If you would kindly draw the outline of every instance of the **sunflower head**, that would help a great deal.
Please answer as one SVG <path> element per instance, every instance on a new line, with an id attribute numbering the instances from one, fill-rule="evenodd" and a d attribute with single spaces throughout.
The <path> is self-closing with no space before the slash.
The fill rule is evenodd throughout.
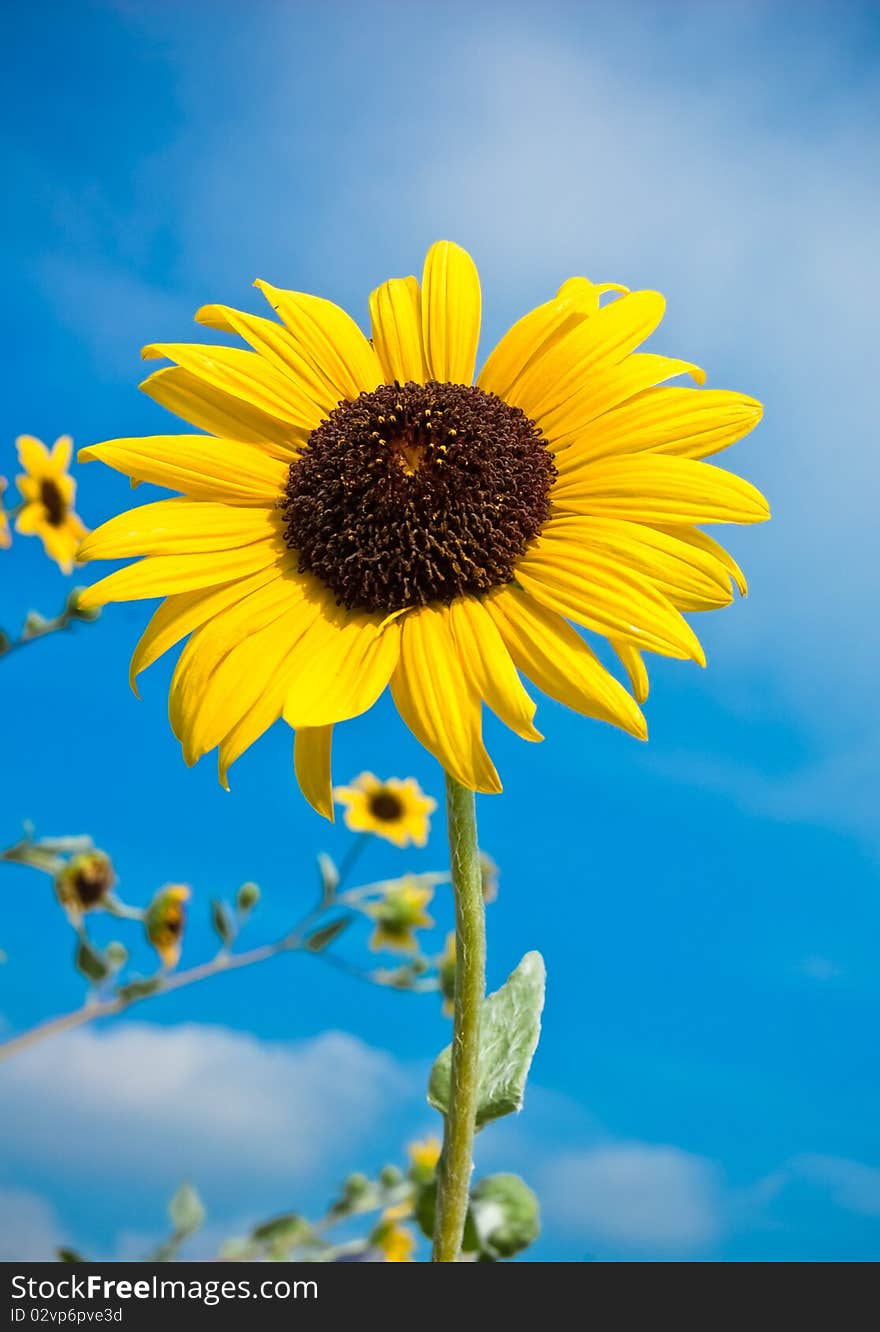
<path id="1" fill-rule="evenodd" d="M 23 435 L 16 440 L 19 458 L 24 471 L 16 480 L 24 502 L 16 520 L 16 532 L 40 537 L 47 554 L 68 574 L 72 571 L 80 541 L 88 532 L 73 508 L 76 486 L 68 471 L 72 452 L 72 441 L 69 436 L 59 437 L 51 450 L 33 436 Z"/>
<path id="2" fill-rule="evenodd" d="M 452 931 L 447 934 L 444 952 L 440 957 L 437 964 L 438 983 L 443 1000 L 443 1011 L 446 1016 L 452 1016 L 455 989 L 456 967 L 456 933 Z"/>
<path id="3" fill-rule="evenodd" d="M 418 946 L 415 931 L 420 928 L 428 928 L 434 924 L 433 920 L 427 913 L 426 908 L 433 896 L 433 888 L 420 885 L 415 877 L 407 876 L 390 886 L 379 901 L 370 904 L 365 908 L 376 924 L 369 946 L 375 951 L 388 950 L 407 953 L 417 951 Z"/>
<path id="4" fill-rule="evenodd" d="M 274 319 L 215 304 L 198 311 L 198 322 L 243 340 L 245 347 L 180 343 L 151 344 L 143 354 L 172 362 L 143 383 L 147 394 L 206 433 L 118 439 L 83 450 L 134 479 L 166 486 L 178 495 L 112 519 L 81 545 L 82 559 L 143 557 L 86 590 L 82 605 L 165 596 L 133 654 L 132 677 L 186 638 L 172 681 L 169 713 L 188 763 L 217 747 L 223 784 L 232 763 L 280 717 L 295 730 L 295 767 L 302 789 L 315 808 L 332 818 L 331 739 L 333 726 L 368 711 L 388 686 L 403 721 L 454 778 L 474 791 L 497 792 L 501 783 L 481 738 L 484 705 L 524 739 L 540 740 L 523 678 L 570 708 L 645 739 L 646 651 L 704 663 L 703 650 L 684 614 L 724 606 L 746 585 L 739 567 L 703 526 L 760 521 L 769 515 L 763 496 L 746 482 L 706 461 L 758 423 L 761 405 L 741 393 L 701 388 L 705 374 L 688 361 L 638 349 L 663 318 L 660 294 L 575 277 L 509 329 L 475 376 L 482 301 L 477 269 L 467 252 L 445 240 L 431 247 L 421 277 L 391 278 L 370 297 L 370 337 L 330 301 L 257 282 Z M 408 837 L 399 819 L 370 815 L 357 784 L 345 789 L 348 815 L 381 835 Z M 626 674 L 632 694 L 608 668 L 613 662 Z"/>
<path id="5" fill-rule="evenodd" d="M 56 890 L 59 900 L 66 909 L 78 913 L 86 912 L 101 907 L 115 884 L 115 876 L 112 862 L 106 854 L 98 849 L 82 853 L 71 857 L 57 875 L 55 881 Z"/>
<path id="6" fill-rule="evenodd" d="M 146 910 L 144 924 L 148 940 L 159 955 L 165 969 L 172 969 L 179 962 L 186 919 L 185 904 L 191 896 L 190 888 L 185 885 L 170 885 L 160 890 Z"/>
<path id="7" fill-rule="evenodd" d="M 388 840 L 401 847 L 411 844 L 422 847 L 426 844 L 430 828 L 430 816 L 436 808 L 436 801 L 423 792 L 414 778 L 382 780 L 365 771 L 348 786 L 336 788 L 333 793 L 335 801 L 345 806 L 345 823 L 352 831 L 373 833 Z"/>

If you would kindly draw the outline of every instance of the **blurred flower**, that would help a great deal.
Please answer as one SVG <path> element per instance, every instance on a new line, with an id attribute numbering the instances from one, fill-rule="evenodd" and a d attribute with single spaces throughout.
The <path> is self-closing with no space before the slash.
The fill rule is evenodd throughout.
<path id="1" fill-rule="evenodd" d="M 179 962 L 186 916 L 184 904 L 190 897 L 190 888 L 184 885 L 168 885 L 157 894 L 147 909 L 144 920 L 147 937 L 160 956 L 164 967 L 171 970 Z"/>
<path id="2" fill-rule="evenodd" d="M 432 926 L 434 921 L 424 910 L 433 897 L 433 888 L 421 886 L 416 876 L 407 876 L 390 886 L 381 900 L 368 905 L 365 910 L 376 922 L 376 928 L 370 941 L 370 947 L 375 951 L 386 949 L 405 952 L 416 951 L 418 946 L 415 936 L 415 929 Z"/>
<path id="3" fill-rule="evenodd" d="M 3 505 L 3 495 L 7 488 L 7 482 L 5 478 L 0 475 L 0 549 L 8 549 L 11 544 L 11 536 L 9 527 L 8 516 Z"/>
<path id="4" fill-rule="evenodd" d="M 398 1218 L 409 1214 L 411 1210 L 409 1202 L 386 1209 L 378 1225 L 371 1234 L 371 1243 L 382 1252 L 386 1262 L 412 1262 L 417 1240 L 411 1229 L 398 1223 Z"/>
<path id="5" fill-rule="evenodd" d="M 47 553 L 65 573 L 71 573 L 79 544 L 87 530 L 73 509 L 76 486 L 68 471 L 73 441 L 69 436 L 60 436 L 50 452 L 40 440 L 28 435 L 21 435 L 16 441 L 20 461 L 26 472 L 16 478 L 24 503 L 14 525 L 19 533 L 40 536 Z"/>
<path id="6" fill-rule="evenodd" d="M 454 931 L 447 934 L 445 949 L 437 963 L 438 979 L 440 990 L 443 997 L 443 1011 L 448 1016 L 452 1016 L 453 1008 L 456 969 L 456 937 Z"/>
<path id="7" fill-rule="evenodd" d="M 413 1180 L 418 1183 L 428 1183 L 434 1176 L 441 1152 L 442 1146 L 440 1139 L 433 1135 L 425 1139 L 410 1144 L 408 1150 L 411 1165 L 410 1174 Z"/>
<path id="8" fill-rule="evenodd" d="M 335 801 L 346 806 L 345 823 L 353 831 L 374 833 L 402 847 L 412 843 L 420 847 L 426 844 L 430 826 L 430 815 L 436 808 L 436 801 L 423 793 L 414 778 L 400 779 L 392 778 L 382 781 L 369 772 L 365 772 L 355 779 L 350 786 L 336 788 L 333 793 Z"/>
<path id="9" fill-rule="evenodd" d="M 134 655 L 135 674 L 197 627 L 184 658 L 201 687 L 173 689 L 172 716 L 189 763 L 220 743 L 220 774 L 281 715 L 296 732 L 295 771 L 306 798 L 332 818 L 331 727 L 368 711 L 387 688 L 405 724 L 455 779 L 473 791 L 497 793 L 502 785 L 480 734 L 483 701 L 523 739 L 541 740 L 520 671 L 551 697 L 644 739 L 648 730 L 636 699 L 605 669 L 574 625 L 607 637 L 641 700 L 648 690 L 642 651 L 705 663 L 703 648 L 681 612 L 726 606 L 744 582 L 736 562 L 700 525 L 761 522 L 770 516 L 765 498 L 746 481 L 704 461 L 748 433 L 762 417 L 761 403 L 738 392 L 660 385 L 685 373 L 701 386 L 706 374 L 694 364 L 636 350 L 661 322 L 665 304 L 660 293 L 574 276 L 511 327 L 476 374 L 482 305 L 478 268 L 462 247 L 442 239 L 429 249 L 421 277 L 392 278 L 372 292 L 370 338 L 333 302 L 257 281 L 278 322 L 219 304 L 206 305 L 195 316 L 207 328 L 240 336 L 253 348 L 156 342 L 143 355 L 172 360 L 142 385 L 150 396 L 208 434 L 116 439 L 87 447 L 80 456 L 184 495 L 113 518 L 81 546 L 82 559 L 146 558 L 109 574 L 82 595 L 83 606 L 186 593 L 196 608 L 183 616 L 174 600 L 154 616 Z"/>
<path id="10" fill-rule="evenodd" d="M 58 873 L 55 879 L 56 890 L 59 900 L 66 909 L 76 912 L 86 912 L 100 906 L 112 889 L 115 882 L 115 876 L 111 859 L 101 850 L 93 850 L 73 856 Z"/>

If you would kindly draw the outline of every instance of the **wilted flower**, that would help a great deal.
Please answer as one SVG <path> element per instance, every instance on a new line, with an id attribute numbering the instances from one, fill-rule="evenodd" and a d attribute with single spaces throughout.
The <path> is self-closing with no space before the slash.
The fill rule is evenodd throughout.
<path id="1" fill-rule="evenodd" d="M 111 859 L 101 850 L 92 850 L 71 857 L 55 877 L 56 890 L 59 900 L 66 909 L 75 913 L 87 912 L 100 906 L 111 891 L 116 880 Z"/>
<path id="2" fill-rule="evenodd" d="M 73 508 L 76 486 L 68 471 L 73 443 L 69 436 L 60 436 L 50 452 L 40 440 L 28 435 L 22 435 L 16 440 L 20 462 L 25 471 L 16 480 L 24 502 L 15 524 L 18 533 L 40 536 L 47 553 L 65 573 L 71 573 L 79 543 L 88 532 Z"/>
<path id="3" fill-rule="evenodd" d="M 190 634 L 171 685 L 171 721 L 190 763 L 219 745 L 220 775 L 281 716 L 296 732 L 294 768 L 313 806 L 332 817 L 331 736 L 333 725 L 368 712 L 388 686 L 404 723 L 456 781 L 473 791 L 498 792 L 502 784 L 481 739 L 483 702 L 523 739 L 541 740 L 520 672 L 551 697 L 645 739 L 648 730 L 636 701 L 606 669 L 573 625 L 603 636 L 620 657 L 639 700 L 647 694 L 643 651 L 705 663 L 703 648 L 682 613 L 725 606 L 744 579 L 732 557 L 700 526 L 763 521 L 770 511 L 755 487 L 705 460 L 747 434 L 761 417 L 761 404 L 739 392 L 661 386 L 685 374 L 701 386 L 706 374 L 687 361 L 636 351 L 662 320 L 666 303 L 660 293 L 575 277 L 510 328 L 475 376 L 482 301 L 477 267 L 462 247 L 440 240 L 427 253 L 422 276 L 390 279 L 372 293 L 370 338 L 333 302 L 257 281 L 280 323 L 214 303 L 197 312 L 199 323 L 242 338 L 253 348 L 156 342 L 143 355 L 172 361 L 142 385 L 149 395 L 208 434 L 123 438 L 90 446 L 79 455 L 183 494 L 113 518 L 81 546 L 82 559 L 145 558 L 104 578 L 83 595 L 83 606 L 166 596 L 135 651 L 133 675 Z"/>
<path id="4" fill-rule="evenodd" d="M 365 909 L 377 924 L 370 942 L 371 949 L 378 951 L 385 949 L 404 952 L 416 951 L 418 946 L 414 930 L 432 926 L 434 922 L 425 909 L 433 897 L 433 888 L 422 886 L 416 876 L 406 876 L 390 886 L 380 901 L 369 904 Z"/>
<path id="5" fill-rule="evenodd" d="M 402 847 L 412 843 L 420 847 L 426 844 L 430 827 L 430 815 L 436 808 L 436 801 L 423 793 L 414 778 L 381 780 L 367 771 L 353 781 L 350 786 L 337 788 L 333 792 L 335 801 L 346 806 L 345 823 L 353 831 L 374 833 Z"/>
<path id="6" fill-rule="evenodd" d="M 149 941 L 159 954 L 165 968 L 170 969 L 177 965 L 179 960 L 186 917 L 184 904 L 192 896 L 189 887 L 182 885 L 170 885 L 159 891 L 145 912 L 144 924 Z"/>

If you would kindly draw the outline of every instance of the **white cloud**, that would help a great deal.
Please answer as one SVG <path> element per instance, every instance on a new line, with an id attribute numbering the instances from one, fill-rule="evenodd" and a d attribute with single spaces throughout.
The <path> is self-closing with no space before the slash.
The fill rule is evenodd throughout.
<path id="1" fill-rule="evenodd" d="M 230 1189 L 249 1181 L 303 1181 L 352 1152 L 413 1089 L 408 1078 L 392 1058 L 339 1031 L 291 1044 L 266 1042 L 224 1028 L 194 1025 L 167 1027 L 131 1023 L 104 1031 L 82 1030 L 28 1051 L 4 1066 L 0 1080 L 5 1131 L 21 1159 L 34 1161 L 58 1177 L 103 1174 L 115 1189 L 145 1179 L 170 1191 L 184 1174 L 206 1187 L 211 1181 Z"/>
<path id="2" fill-rule="evenodd" d="M 53 1258 L 55 1249 L 65 1242 L 61 1226 L 51 1204 L 37 1194 L 26 1190 L 0 1187 L 0 1262 L 46 1261 Z"/>
<path id="3" fill-rule="evenodd" d="M 869 1217 L 880 1218 L 880 1170 L 856 1161 L 829 1155 L 807 1154 L 794 1159 L 789 1166 L 790 1172 L 827 1191 L 835 1204 L 845 1210 Z"/>
<path id="4" fill-rule="evenodd" d="M 723 1202 L 717 1168 L 707 1160 L 674 1147 L 636 1142 L 597 1146 L 585 1152 L 561 1156 L 550 1162 L 543 1173 L 542 1204 L 550 1221 L 587 1244 L 660 1253 L 697 1251 L 717 1239 L 723 1227 Z"/>

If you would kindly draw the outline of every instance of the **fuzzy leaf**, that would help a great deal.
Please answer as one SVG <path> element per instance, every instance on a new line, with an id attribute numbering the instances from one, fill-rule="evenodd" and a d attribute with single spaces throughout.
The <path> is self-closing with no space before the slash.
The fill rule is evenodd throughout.
<path id="1" fill-rule="evenodd" d="M 538 1041 L 545 986 L 545 968 L 541 954 L 530 951 L 502 987 L 485 999 L 482 1012 L 479 1064 L 477 1127 L 521 1108 L 527 1076 Z M 447 1046 L 438 1057 L 431 1072 L 427 1100 L 444 1115 L 449 1103 L 451 1068 L 451 1046 Z"/>
<path id="2" fill-rule="evenodd" d="M 183 1182 L 169 1204 L 169 1214 L 176 1236 L 189 1236 L 201 1227 L 205 1219 L 205 1209 L 197 1192 L 189 1183 Z"/>
<path id="3" fill-rule="evenodd" d="M 107 977 L 110 969 L 103 954 L 98 950 L 85 938 L 81 938 L 78 943 L 75 961 L 77 969 L 89 980 L 93 982 L 99 982 Z"/>
<path id="4" fill-rule="evenodd" d="M 305 940 L 305 945 L 308 950 L 314 952 L 321 952 L 337 939 L 350 924 L 352 919 L 350 916 L 343 916 L 313 931 Z"/>

